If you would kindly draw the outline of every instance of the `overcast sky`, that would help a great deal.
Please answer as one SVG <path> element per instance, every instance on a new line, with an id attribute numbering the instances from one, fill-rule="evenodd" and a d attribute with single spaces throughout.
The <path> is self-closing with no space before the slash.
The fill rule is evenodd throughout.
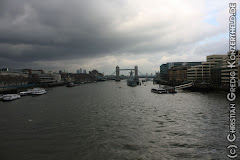
<path id="1" fill-rule="evenodd" d="M 226 54 L 228 50 L 228 45 L 229 1 L 211 0 L 167 0 L 98 0 L 4 0 L 0 0 L 0 67 L 19 68 L 28 68 L 49 70 L 56 71 L 63 69 L 73 72 L 80 68 L 89 70 L 96 69 L 107 74 L 113 73 L 117 64 L 122 68 L 132 68 L 137 64 L 141 73 L 153 73 L 159 70 L 159 66 L 164 63 L 176 61 L 205 61 L 206 55 L 217 54 Z M 240 15 L 240 2 L 238 5 L 238 15 Z M 237 33 L 238 39 L 240 38 L 239 32 Z M 238 29 L 240 21 L 238 17 Z"/>

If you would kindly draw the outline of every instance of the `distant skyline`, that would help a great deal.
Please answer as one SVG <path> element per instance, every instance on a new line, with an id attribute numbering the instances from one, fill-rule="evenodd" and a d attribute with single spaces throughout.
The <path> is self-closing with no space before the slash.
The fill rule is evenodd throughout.
<path id="1" fill-rule="evenodd" d="M 164 63 L 176 61 L 205 61 L 207 55 L 218 54 L 227 54 L 228 48 L 229 1 L 205 0 L 194 1 L 186 0 L 174 0 L 170 1 L 160 0 L 94 0 L 83 1 L 75 0 L 48 0 L 44 1 L 32 0 L 20 0 L 14 1 L 2 0 L 0 7 L 0 67 L 19 68 L 30 68 L 56 71 L 64 69 L 70 72 L 76 72 L 80 67 L 89 70 L 95 69 L 106 74 L 112 74 L 115 70 L 116 64 L 123 68 L 133 68 L 134 65 L 138 65 L 139 69 L 142 73 L 154 73 L 159 70 L 159 66 Z M 239 29 L 240 23 L 240 7 L 238 4 L 237 9 L 237 25 Z M 237 29 L 237 39 L 240 39 L 240 33 Z M 239 41 L 236 48 L 240 49 Z M 234 0 L 230 2 L 238 2 Z"/>

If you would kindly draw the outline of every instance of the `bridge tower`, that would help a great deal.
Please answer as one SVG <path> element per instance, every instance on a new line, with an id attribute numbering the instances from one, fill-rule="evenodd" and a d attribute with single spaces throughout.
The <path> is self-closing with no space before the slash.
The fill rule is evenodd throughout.
<path id="1" fill-rule="evenodd" d="M 138 72 L 138 66 L 137 65 L 135 66 L 134 67 L 135 74 L 134 79 L 137 81 L 139 81 Z"/>
<path id="2" fill-rule="evenodd" d="M 116 77 L 115 81 L 120 81 L 120 70 L 119 66 L 116 66 Z"/>

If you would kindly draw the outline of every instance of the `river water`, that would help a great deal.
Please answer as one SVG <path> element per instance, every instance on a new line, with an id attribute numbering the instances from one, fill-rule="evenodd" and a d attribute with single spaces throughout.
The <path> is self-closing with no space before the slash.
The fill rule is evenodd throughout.
<path id="1" fill-rule="evenodd" d="M 226 93 L 204 93 L 184 91 L 179 91 L 175 94 L 155 94 L 150 92 L 151 88 L 158 87 L 150 81 L 141 86 L 133 87 L 127 86 L 126 81 L 117 82 L 113 81 L 87 84 L 71 88 L 63 87 L 57 87 L 50 90 L 47 94 L 35 97 L 27 96 L 23 97 L 19 100 L 8 102 L 0 102 L 0 159 L 5 160 L 116 160 L 157 160 L 202 159 L 207 160 L 214 159 L 226 159 L 228 143 L 226 137 L 228 133 L 229 115 L 229 103 L 226 99 Z M 240 146 L 239 138 L 236 143 Z M 240 104 L 239 97 L 236 103 Z M 239 111 L 236 116 L 240 117 Z M 240 128 L 238 124 L 236 128 Z"/>

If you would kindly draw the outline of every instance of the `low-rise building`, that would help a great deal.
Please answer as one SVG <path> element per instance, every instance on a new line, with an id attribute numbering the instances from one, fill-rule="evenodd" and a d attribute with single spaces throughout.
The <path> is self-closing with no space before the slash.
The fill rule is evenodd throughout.
<path id="1" fill-rule="evenodd" d="M 61 82 L 61 75 L 57 73 L 50 73 L 52 72 L 48 73 L 38 74 L 39 78 L 39 83 L 42 84 L 56 84 Z"/>
<path id="2" fill-rule="evenodd" d="M 182 82 L 187 81 L 187 69 L 191 67 L 189 66 L 177 66 L 175 67 L 171 67 L 173 68 L 169 69 L 168 74 L 169 72 L 169 81 L 174 82 Z"/>
<path id="3" fill-rule="evenodd" d="M 28 83 L 28 74 L 29 76 L 28 72 L 22 71 L 24 70 L 17 69 L 13 69 L 3 68 L 1 69 L 0 70 L 0 86 L 10 86 L 23 85 Z"/>
<path id="4" fill-rule="evenodd" d="M 31 74 L 38 74 L 36 75 L 44 74 L 44 71 L 42 70 L 33 70 L 32 69 Z"/>
<path id="5" fill-rule="evenodd" d="M 207 61 L 206 62 L 202 62 L 201 65 L 192 66 L 192 67 L 188 69 L 187 73 L 187 77 L 188 81 L 193 82 L 197 82 L 202 83 L 200 82 L 211 83 L 215 83 L 210 78 L 215 76 L 211 76 L 211 71 L 216 71 L 212 68 L 216 67 L 219 64 L 223 62 L 223 61 L 226 57 L 226 55 L 211 55 L 206 57 Z M 216 73 L 214 72 L 214 74 L 218 74 Z M 215 68 L 216 70 L 217 73 L 217 69 Z"/>
<path id="6" fill-rule="evenodd" d="M 194 66 L 190 67 L 192 68 L 187 69 L 187 81 L 192 82 L 202 82 L 204 80 L 203 73 L 203 65 L 198 65 Z"/>

